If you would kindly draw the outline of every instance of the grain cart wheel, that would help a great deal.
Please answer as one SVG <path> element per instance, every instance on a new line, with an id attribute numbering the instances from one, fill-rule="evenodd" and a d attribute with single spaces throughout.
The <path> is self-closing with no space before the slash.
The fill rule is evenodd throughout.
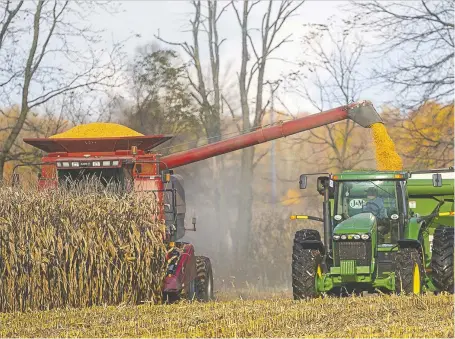
<path id="1" fill-rule="evenodd" d="M 435 285 L 442 291 L 448 292 L 454 294 L 454 227 L 440 227 L 435 230 L 433 242 L 431 265 Z"/>
<path id="2" fill-rule="evenodd" d="M 408 294 L 422 294 L 423 273 L 422 258 L 419 250 L 414 248 L 403 248 L 398 251 L 396 258 L 395 283 L 396 292 L 399 294 L 403 293 Z"/>
<path id="3" fill-rule="evenodd" d="M 316 290 L 316 278 L 322 274 L 321 268 L 322 258 L 320 251 L 316 249 L 304 249 L 302 244 L 306 240 L 320 240 L 319 231 L 303 229 L 296 232 L 294 239 L 292 262 L 292 283 L 294 300 L 316 297 L 318 294 Z"/>
<path id="4" fill-rule="evenodd" d="M 196 256 L 196 269 L 197 273 L 196 284 L 196 289 L 197 299 L 200 301 L 209 301 L 213 299 L 213 276 L 211 264 L 210 259 L 206 257 L 202 256 Z"/>

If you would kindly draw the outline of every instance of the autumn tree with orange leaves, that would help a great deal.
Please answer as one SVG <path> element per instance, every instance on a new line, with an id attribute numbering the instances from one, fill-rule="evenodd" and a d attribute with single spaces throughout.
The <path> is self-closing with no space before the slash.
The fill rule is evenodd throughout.
<path id="1" fill-rule="evenodd" d="M 401 116 L 398 110 L 389 109 L 389 108 L 384 109 L 383 117 L 386 122 L 390 135 L 395 142 L 404 162 L 406 168 L 411 169 L 417 169 L 438 168 L 452 166 L 454 162 L 454 104 L 444 105 L 433 102 L 427 102 L 417 110 L 412 111 L 405 116 Z"/>

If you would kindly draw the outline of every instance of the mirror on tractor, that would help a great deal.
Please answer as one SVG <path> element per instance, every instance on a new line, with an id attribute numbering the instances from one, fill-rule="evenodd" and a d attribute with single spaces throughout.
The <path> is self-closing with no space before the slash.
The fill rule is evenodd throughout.
<path id="1" fill-rule="evenodd" d="M 163 183 L 169 183 L 171 180 L 171 172 L 168 170 L 163 170 L 161 173 L 161 179 Z"/>
<path id="2" fill-rule="evenodd" d="M 439 173 L 435 173 L 432 175 L 433 187 L 442 187 L 442 175 Z"/>
<path id="3" fill-rule="evenodd" d="M 193 227 L 194 228 L 190 229 L 185 228 L 185 230 L 190 231 L 196 231 L 196 217 L 192 217 L 192 223 Z"/>
<path id="4" fill-rule="evenodd" d="M 300 174 L 299 185 L 300 189 L 305 189 L 307 186 L 307 176 L 303 174 L 301 176 Z"/>
<path id="5" fill-rule="evenodd" d="M 196 231 L 196 217 L 194 217 L 192 218 L 193 230 Z"/>

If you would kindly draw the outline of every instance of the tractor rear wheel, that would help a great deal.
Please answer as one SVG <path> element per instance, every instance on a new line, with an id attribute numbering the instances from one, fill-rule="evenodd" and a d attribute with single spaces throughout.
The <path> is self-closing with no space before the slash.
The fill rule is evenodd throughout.
<path id="1" fill-rule="evenodd" d="M 292 284 L 294 300 L 316 297 L 318 295 L 316 287 L 316 282 L 317 276 L 322 274 L 321 268 L 322 258 L 320 251 L 316 249 L 304 249 L 302 244 L 306 240 L 320 240 L 319 232 L 315 230 L 304 229 L 296 232 L 294 240 L 292 259 Z"/>
<path id="2" fill-rule="evenodd" d="M 444 292 L 454 293 L 454 227 L 440 227 L 435 230 L 433 241 L 433 244 L 431 266 L 433 274 L 434 282 L 437 288 Z"/>
<path id="3" fill-rule="evenodd" d="M 211 264 L 210 259 L 204 256 L 196 256 L 196 269 L 197 273 L 196 284 L 196 293 L 198 301 L 209 301 L 213 299 L 213 277 L 212 268 Z"/>
<path id="4" fill-rule="evenodd" d="M 419 250 L 415 248 L 403 248 L 398 251 L 396 258 L 395 283 L 396 292 L 399 294 L 422 294 L 423 276 L 423 271 L 422 258 Z"/>

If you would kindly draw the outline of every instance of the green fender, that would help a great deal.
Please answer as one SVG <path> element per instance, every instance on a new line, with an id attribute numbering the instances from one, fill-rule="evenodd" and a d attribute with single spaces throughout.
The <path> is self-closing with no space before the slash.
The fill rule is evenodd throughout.
<path id="1" fill-rule="evenodd" d="M 421 229 L 422 224 L 418 222 L 416 217 L 414 217 L 409 220 L 409 222 L 405 227 L 404 235 L 404 239 L 408 239 L 419 240 L 419 237 Z"/>

